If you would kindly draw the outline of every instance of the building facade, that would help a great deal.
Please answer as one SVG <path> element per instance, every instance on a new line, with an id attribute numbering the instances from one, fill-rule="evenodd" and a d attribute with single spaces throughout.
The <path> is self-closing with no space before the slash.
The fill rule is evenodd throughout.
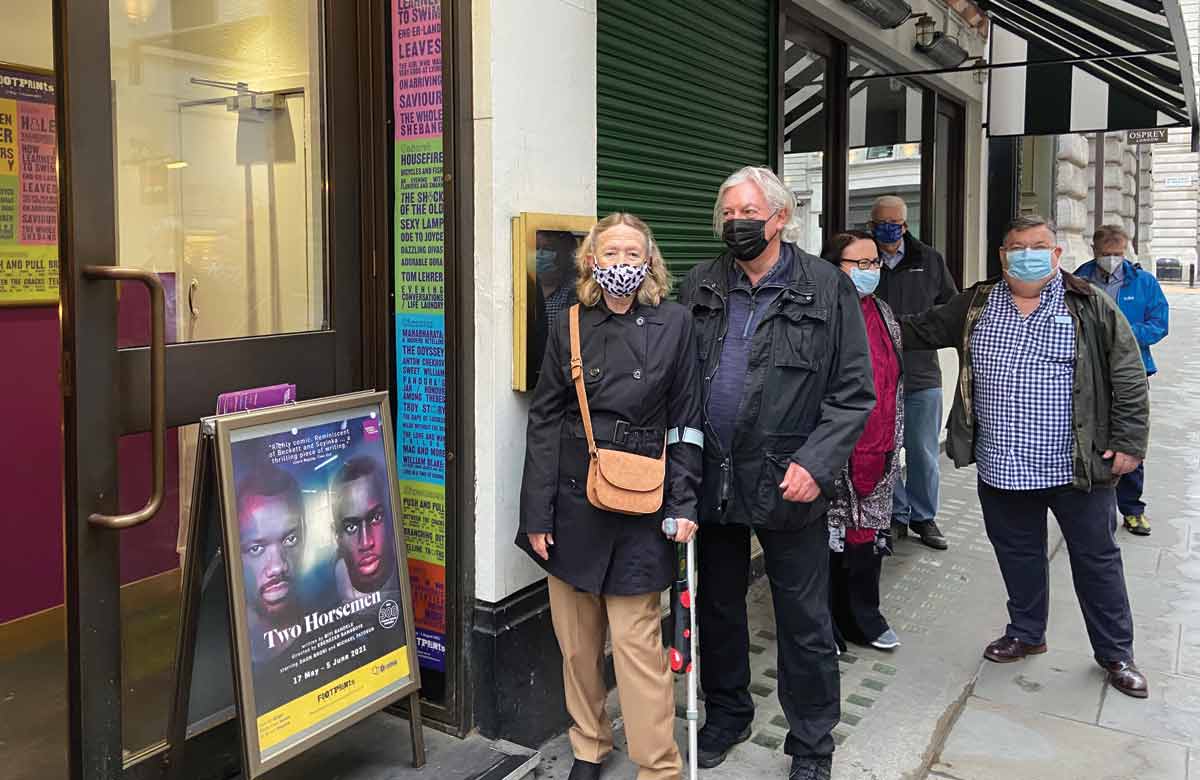
<path id="1" fill-rule="evenodd" d="M 565 727 L 560 666 L 543 572 L 514 546 L 535 340 L 526 309 L 538 292 L 526 224 L 566 233 L 616 210 L 647 219 L 676 278 L 723 249 L 710 224 L 714 197 L 723 178 L 744 165 L 771 166 L 791 188 L 806 228 L 801 248 L 816 253 L 833 232 L 863 225 L 880 194 L 905 198 L 912 233 L 942 253 L 961 287 L 995 272 L 997 227 L 1020 209 L 1058 214 L 1069 256 L 1084 260 L 1098 181 L 1104 220 L 1131 222 L 1160 255 L 1187 196 L 1130 197 L 1129 186 L 1177 175 L 1171 147 L 1139 152 L 1112 134 L 1099 178 L 1084 133 L 1125 125 L 1037 124 L 1032 113 L 993 111 L 1005 99 L 1024 101 L 1029 44 L 995 48 L 1003 4 L 966 0 L 887 2 L 860 0 L 123 0 L 1 0 L 0 78 L 0 363 L 21 369 L 0 373 L 7 451 L 24 455 L 0 474 L 0 489 L 16 503 L 0 520 L 9 537 L 32 540 L 0 550 L 0 743 L 13 777 L 159 778 L 166 775 L 188 526 L 193 516 L 198 427 L 222 392 L 291 382 L 302 400 L 374 388 L 391 391 L 425 717 L 439 728 L 535 745 Z M 219 607 L 194 656 L 205 674 L 187 731 L 197 775 L 219 775 L 238 763 L 233 686 Z M 94 515 L 134 511 L 160 485 L 163 502 L 148 522 L 125 531 L 102 527 Z M 136 281 L 163 287 L 165 349 L 157 353 L 146 337 L 157 313 Z M 1147 125 L 1179 124 L 1165 113 Z M 162 422 L 161 450 L 151 433 Z"/>

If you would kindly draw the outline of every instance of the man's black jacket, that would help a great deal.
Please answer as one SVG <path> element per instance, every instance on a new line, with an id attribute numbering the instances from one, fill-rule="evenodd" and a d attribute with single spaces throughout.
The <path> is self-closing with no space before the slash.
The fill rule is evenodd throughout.
<path id="1" fill-rule="evenodd" d="M 948 302 L 958 291 L 945 261 L 940 253 L 906 233 L 904 237 L 904 257 L 894 270 L 884 265 L 876 295 L 889 305 L 897 319 L 926 312 L 934 306 Z M 936 351 L 906 350 L 903 355 L 905 391 L 909 392 L 942 387 L 941 373 Z"/>
<path id="2" fill-rule="evenodd" d="M 836 478 L 862 432 L 875 400 L 868 343 L 858 295 L 848 276 L 829 263 L 791 246 L 783 247 L 794 253 L 789 281 L 756 326 L 732 443 L 720 443 L 707 416 L 710 385 L 719 361 L 728 324 L 728 282 L 733 261 L 729 254 L 693 268 L 680 287 L 680 302 L 693 313 L 701 378 L 705 429 L 704 472 L 699 513 L 700 522 L 794 530 L 825 514 Z M 792 461 L 806 469 L 820 486 L 822 495 L 809 504 L 783 501 L 779 485 Z"/>

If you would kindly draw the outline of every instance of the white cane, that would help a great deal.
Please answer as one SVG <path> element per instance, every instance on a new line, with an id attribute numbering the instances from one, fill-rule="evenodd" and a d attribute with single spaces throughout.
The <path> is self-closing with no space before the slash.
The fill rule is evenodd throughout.
<path id="1" fill-rule="evenodd" d="M 690 619 L 690 638 L 691 662 L 687 675 L 687 707 L 689 780 L 698 780 L 698 713 L 696 667 L 698 656 L 695 565 L 695 542 L 694 537 L 687 542 L 687 573 L 688 587 L 692 602 L 692 608 L 689 613 Z"/>

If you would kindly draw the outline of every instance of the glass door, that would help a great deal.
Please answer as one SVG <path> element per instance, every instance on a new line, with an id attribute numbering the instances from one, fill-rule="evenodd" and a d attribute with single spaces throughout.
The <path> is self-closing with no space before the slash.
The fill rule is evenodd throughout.
<path id="1" fill-rule="evenodd" d="M 197 420 L 213 412 L 219 392 L 290 382 L 302 400 L 363 388 L 363 268 L 371 268 L 359 208 L 360 88 L 355 76 L 358 3 L 321 0 L 56 0 L 55 17 L 61 192 L 61 308 L 65 465 L 66 697 L 70 777 L 158 776 L 173 685 L 181 565 Z M 201 730 L 220 726 L 229 716 L 217 704 L 213 713 L 200 713 Z M 215 667 L 202 648 L 197 668 Z"/>

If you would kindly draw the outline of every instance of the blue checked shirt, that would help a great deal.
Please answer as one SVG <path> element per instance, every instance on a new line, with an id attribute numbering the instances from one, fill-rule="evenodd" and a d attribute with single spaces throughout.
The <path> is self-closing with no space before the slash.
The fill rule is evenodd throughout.
<path id="1" fill-rule="evenodd" d="M 1065 303 L 1063 278 L 1060 273 L 1041 291 L 1039 307 L 1024 318 L 1017 309 L 1006 281 L 996 286 L 971 337 L 972 363 L 977 433 L 976 457 L 980 479 L 994 488 L 1009 490 L 1035 490 L 1073 483 L 1073 427 L 1072 398 L 1076 349 L 1073 319 Z"/>

